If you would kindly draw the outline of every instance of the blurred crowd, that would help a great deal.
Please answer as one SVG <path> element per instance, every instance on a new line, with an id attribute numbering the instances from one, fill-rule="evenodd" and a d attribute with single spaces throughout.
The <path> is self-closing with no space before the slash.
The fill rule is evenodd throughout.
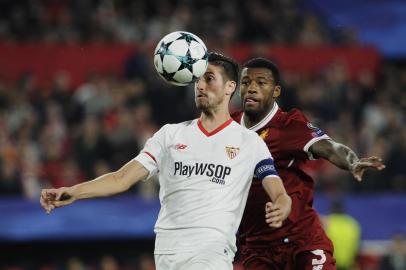
<path id="1" fill-rule="evenodd" d="M 118 168 L 137 155 L 146 140 L 165 123 L 183 121 L 196 117 L 192 87 L 170 87 L 157 77 L 150 62 L 149 52 L 142 51 L 129 59 L 123 68 L 124 77 L 102 74 L 89 74 L 88 79 L 77 87 L 71 85 L 68 72 L 57 72 L 48 88 L 38 85 L 34 74 L 26 73 L 17 81 L 11 82 L 0 79 L 0 195 L 18 195 L 36 199 L 42 187 L 73 185 Z M 135 42 L 139 44 L 155 41 L 170 31 L 182 29 L 197 33 L 226 51 L 229 46 L 240 42 L 307 45 L 354 43 L 356 39 L 349 29 L 330 30 L 318 16 L 305 10 L 297 0 L 272 1 L 127 1 L 123 0 L 71 1 L 11 1 L 0 1 L 0 41 L 83 42 Z M 406 66 L 401 62 L 385 61 L 377 74 L 366 71 L 351 79 L 345 65 L 339 62 L 333 63 L 318 74 L 311 75 L 283 71 L 283 91 L 279 103 L 286 110 L 296 107 L 302 109 L 313 122 L 338 141 L 347 144 L 362 156 L 376 155 L 382 157 L 387 166 L 383 173 L 368 172 L 363 183 L 359 184 L 346 172 L 336 169 L 324 162 L 317 161 L 310 164 L 309 171 L 316 179 L 317 191 L 336 195 L 345 192 L 370 191 L 406 191 L 406 172 L 403 163 L 406 159 L 406 132 L 405 121 L 406 101 Z M 136 186 L 133 191 L 145 197 L 156 197 L 158 188 L 157 181 L 149 181 Z M 232 110 L 239 109 L 239 101 L 237 94 L 231 104 Z M 193 16 L 197 9 L 200 16 Z"/>
<path id="2" fill-rule="evenodd" d="M 117 42 L 145 42 L 159 40 L 164 34 L 181 29 L 186 29 L 203 37 L 205 41 L 213 40 L 223 47 L 236 42 L 252 41 L 264 41 L 274 43 L 312 45 L 331 43 L 336 43 L 346 44 L 356 42 L 354 31 L 343 27 L 336 29 L 330 29 L 323 24 L 319 17 L 304 7 L 301 0 L 267 0 L 237 1 L 225 0 L 221 1 L 211 0 L 188 1 L 184 0 L 140 0 L 136 1 L 126 0 L 64 0 L 60 1 L 46 0 L 25 0 L 21 1 L 3 0 L 0 4 L 0 40 L 64 42 L 90 42 L 94 41 Z"/>
<path id="3" fill-rule="evenodd" d="M 323 22 L 323 18 L 305 8 L 302 0 L 256 0 L 244 1 L 130 0 L 1 0 L 0 5 L 0 42 L 93 43 L 120 43 L 141 45 L 139 53 L 129 58 L 122 68 L 124 76 L 94 73 L 78 86 L 71 83 L 70 74 L 65 71 L 57 72 L 48 86 L 40 85 L 34 73 L 22 74 L 19 80 L 10 81 L 0 77 L 0 197 L 18 196 L 37 200 L 40 190 L 45 187 L 71 186 L 118 168 L 137 155 L 147 139 L 164 124 L 183 121 L 199 116 L 194 104 L 193 87 L 172 87 L 158 79 L 151 62 L 150 52 L 142 48 L 142 44 L 153 44 L 170 31 L 185 30 L 199 34 L 210 48 L 220 48 L 224 51 L 236 44 L 246 43 L 255 44 L 312 46 L 325 45 L 349 45 L 357 43 L 355 31 L 347 28 L 331 29 Z M 317 74 L 303 74 L 282 70 L 282 95 L 277 103 L 285 110 L 296 108 L 302 109 L 311 121 L 336 140 L 350 146 L 361 156 L 375 155 L 382 157 L 387 167 L 382 173 L 367 172 L 363 183 L 357 183 L 350 174 L 321 161 L 309 162 L 308 172 L 315 177 L 317 191 L 334 196 L 349 192 L 375 192 L 379 191 L 406 192 L 406 61 L 385 60 L 376 74 L 366 70 L 354 78 L 341 62 L 332 63 Z M 0 269 L 84 270 L 93 269 L 111 270 L 120 269 L 154 270 L 153 257 L 139 253 L 139 256 L 99 255 L 87 258 L 79 254 L 33 264 L 26 260 L 12 265 L 0 263 Z M 369 269 L 405 269 L 406 259 L 404 236 L 393 239 L 393 253 Z M 131 191 L 145 198 L 156 198 L 159 188 L 156 178 L 136 185 Z M 240 99 L 235 95 L 230 106 L 232 111 L 240 108 Z"/>

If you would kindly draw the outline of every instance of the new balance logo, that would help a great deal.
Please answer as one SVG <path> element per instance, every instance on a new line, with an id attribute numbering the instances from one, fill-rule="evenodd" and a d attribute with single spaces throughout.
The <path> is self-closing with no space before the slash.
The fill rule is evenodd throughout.
<path id="1" fill-rule="evenodd" d="M 179 150 L 183 150 L 183 149 L 187 148 L 187 145 L 178 143 L 178 144 L 175 145 L 175 149 Z"/>

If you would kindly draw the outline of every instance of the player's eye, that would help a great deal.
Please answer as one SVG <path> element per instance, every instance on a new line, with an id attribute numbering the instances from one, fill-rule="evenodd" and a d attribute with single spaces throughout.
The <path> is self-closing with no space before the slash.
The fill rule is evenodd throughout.
<path id="1" fill-rule="evenodd" d="M 241 85 L 246 86 L 250 85 L 249 84 L 249 82 L 247 81 L 243 81 L 242 80 Z"/>

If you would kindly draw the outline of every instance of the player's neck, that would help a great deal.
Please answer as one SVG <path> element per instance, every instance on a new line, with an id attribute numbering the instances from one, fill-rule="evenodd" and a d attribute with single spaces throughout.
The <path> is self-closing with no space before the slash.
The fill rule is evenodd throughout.
<path id="1" fill-rule="evenodd" d="M 248 128 L 250 128 L 256 125 L 260 122 L 267 117 L 274 107 L 274 104 L 276 103 L 272 103 L 269 107 L 269 109 L 259 114 L 248 114 L 244 112 L 244 126 Z"/>
<path id="2" fill-rule="evenodd" d="M 223 124 L 231 118 L 228 108 L 227 111 L 223 111 L 209 112 L 211 113 L 206 112 L 202 112 L 201 117 L 200 115 L 200 120 L 204 128 L 209 132 L 210 132 L 218 128 L 219 126 Z"/>
<path id="3" fill-rule="evenodd" d="M 251 115 L 245 114 L 244 119 L 244 125 L 246 128 L 250 128 L 258 124 L 264 117 L 261 115 L 259 116 L 255 115 Z"/>

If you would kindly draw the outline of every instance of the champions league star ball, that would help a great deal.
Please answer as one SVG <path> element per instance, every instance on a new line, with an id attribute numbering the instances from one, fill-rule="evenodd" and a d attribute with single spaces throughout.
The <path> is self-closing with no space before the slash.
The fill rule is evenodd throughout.
<path id="1" fill-rule="evenodd" d="M 207 49 L 203 41 L 198 37 L 192 33 L 181 31 L 176 31 L 165 36 L 158 44 L 155 50 L 154 57 L 154 65 L 159 75 L 165 80 L 171 84 L 178 86 L 184 86 L 193 82 L 204 74 L 207 68 L 208 62 L 208 54 Z"/>

